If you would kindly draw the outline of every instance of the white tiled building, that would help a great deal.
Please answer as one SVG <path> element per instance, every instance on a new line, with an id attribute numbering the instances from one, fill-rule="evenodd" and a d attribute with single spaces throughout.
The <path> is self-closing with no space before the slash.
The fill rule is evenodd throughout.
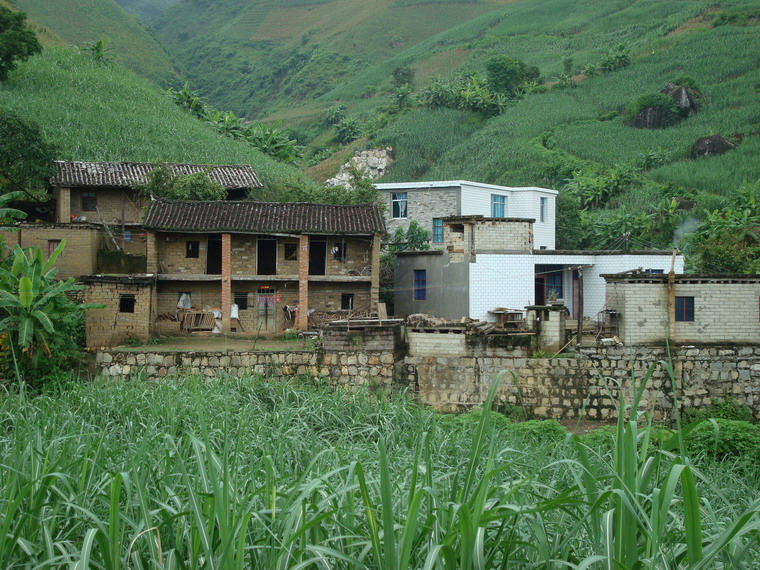
<path id="1" fill-rule="evenodd" d="M 460 180 L 445 181 L 395 183 L 380 183 L 374 185 L 383 196 L 387 205 L 386 224 L 391 235 L 400 227 L 406 230 L 411 220 L 415 220 L 430 232 L 432 245 L 443 244 L 443 218 L 454 216 L 481 216 L 491 218 L 524 218 L 533 219 L 534 244 L 536 249 L 555 249 L 556 190 L 536 187 L 508 187 Z"/>
<path id="2" fill-rule="evenodd" d="M 582 271 L 583 317 L 593 317 L 605 307 L 605 280 L 599 275 L 639 269 L 651 273 L 669 272 L 672 263 L 676 272 L 683 272 L 683 258 L 680 254 L 674 257 L 671 252 L 647 251 L 563 251 L 536 249 L 533 241 L 532 220 L 510 218 L 502 219 L 472 216 L 444 218 L 443 250 L 424 252 L 404 252 L 397 255 L 395 281 L 395 315 L 399 316 L 421 312 L 451 319 L 467 316 L 481 320 L 493 321 L 496 317 L 491 311 L 499 307 L 519 310 L 529 305 L 542 304 L 555 298 L 563 300 L 573 318 L 578 318 Z"/>

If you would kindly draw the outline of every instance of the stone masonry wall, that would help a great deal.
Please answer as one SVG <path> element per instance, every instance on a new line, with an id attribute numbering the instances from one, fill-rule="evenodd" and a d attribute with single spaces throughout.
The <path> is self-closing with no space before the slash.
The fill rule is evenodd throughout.
<path id="1" fill-rule="evenodd" d="M 347 387 L 358 386 L 382 386 L 390 389 L 393 382 L 394 357 L 392 352 L 331 352 L 319 353 L 311 351 L 295 352 L 152 352 L 114 351 L 99 351 L 96 356 L 97 373 L 102 377 L 113 379 L 139 377 L 150 380 L 194 375 L 210 378 L 226 375 L 235 376 L 258 374 L 271 378 L 289 377 L 297 375 L 328 378 L 334 385 Z"/>
<path id="2" fill-rule="evenodd" d="M 400 226 L 404 231 L 408 230 L 409 225 L 412 220 L 416 220 L 421 227 L 428 230 L 431 242 L 433 238 L 433 218 L 442 218 L 459 214 L 459 190 L 455 188 L 447 189 L 429 189 L 421 188 L 407 190 L 407 218 L 392 218 L 392 194 L 405 191 L 381 191 L 387 207 L 385 214 L 388 233 L 392 236 Z"/>
<path id="3" fill-rule="evenodd" d="M 404 361 L 408 378 L 399 381 L 419 386 L 420 399 L 439 411 L 454 412 L 483 404 L 494 377 L 502 371 L 506 371 L 498 393 L 499 403 L 524 406 L 538 417 L 568 419 L 584 416 L 591 419 L 613 419 L 616 415 L 615 402 L 622 386 L 628 402 L 631 397 L 631 371 L 639 381 L 643 378 L 649 366 L 667 357 L 664 347 L 585 348 L 573 358 L 482 357 L 449 357 L 408 356 Z M 751 408 L 756 417 L 760 417 L 760 347 L 685 347 L 672 350 L 676 384 L 682 388 L 679 396 L 683 407 L 698 407 L 710 403 L 711 398 L 732 399 Z M 643 406 L 654 407 L 654 418 L 664 420 L 672 419 L 673 407 L 671 381 L 665 370 L 658 364 L 644 393 Z"/>

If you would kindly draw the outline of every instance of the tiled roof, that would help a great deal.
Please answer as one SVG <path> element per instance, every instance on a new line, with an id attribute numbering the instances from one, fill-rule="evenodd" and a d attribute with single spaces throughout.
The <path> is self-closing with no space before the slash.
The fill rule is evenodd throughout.
<path id="1" fill-rule="evenodd" d="M 298 203 L 236 201 L 190 201 L 156 200 L 150 203 L 145 218 L 144 227 L 148 229 L 177 232 L 289 233 L 366 235 L 386 232 L 383 216 L 376 205 L 333 205 Z"/>
<path id="2" fill-rule="evenodd" d="M 49 180 L 52 186 L 75 187 L 106 187 L 129 188 L 139 184 L 147 184 L 149 173 L 155 168 L 156 164 L 124 162 L 102 162 L 56 161 L 57 174 Z M 171 164 L 174 174 L 193 174 L 211 169 L 208 178 L 228 189 L 241 189 L 258 188 L 262 185 L 253 169 L 248 165 L 217 165 Z"/>

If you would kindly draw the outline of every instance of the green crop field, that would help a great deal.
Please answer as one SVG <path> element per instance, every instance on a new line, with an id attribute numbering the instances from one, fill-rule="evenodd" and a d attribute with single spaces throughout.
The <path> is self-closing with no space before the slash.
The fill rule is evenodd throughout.
<path id="1" fill-rule="evenodd" d="M 272 190 L 309 187 L 313 184 L 296 168 L 279 163 L 242 142 L 226 138 L 178 107 L 154 85 L 118 66 L 105 64 L 63 48 L 47 48 L 42 55 L 29 60 L 6 82 L 0 84 L 0 106 L 40 125 L 47 140 L 58 146 L 60 159 L 102 161 L 185 162 L 205 164 L 251 164 L 268 187 Z"/>
<path id="2" fill-rule="evenodd" d="M 193 378 L 162 383 L 128 382 L 64 383 L 40 396 L 6 393 L 0 402 L 0 565 L 4 568 L 435 568 L 587 568 L 627 567 L 674 568 L 754 568 L 760 561 L 759 475 L 757 462 L 750 458 L 719 463 L 696 454 L 691 460 L 666 450 L 667 431 L 621 422 L 617 429 L 574 439 L 553 421 L 513 424 L 497 413 L 473 413 L 457 416 L 438 415 L 399 396 L 390 398 L 246 378 L 222 378 L 205 383 Z"/>

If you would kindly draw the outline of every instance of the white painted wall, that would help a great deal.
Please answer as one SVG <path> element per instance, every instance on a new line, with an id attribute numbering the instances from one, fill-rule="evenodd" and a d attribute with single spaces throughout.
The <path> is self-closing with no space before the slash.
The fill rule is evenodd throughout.
<path id="1" fill-rule="evenodd" d="M 496 319 L 487 312 L 497 307 L 520 309 L 535 302 L 535 266 L 544 264 L 570 266 L 585 265 L 591 267 L 584 267 L 584 316 L 594 318 L 605 306 L 605 281 L 599 275 L 616 273 L 640 268 L 670 270 L 671 254 L 661 255 L 620 254 L 610 255 L 589 253 L 585 254 L 544 254 L 540 255 L 488 254 L 479 254 L 470 266 L 469 294 L 471 318 L 489 321 Z M 563 283 L 566 293 L 566 302 L 571 303 L 572 285 L 570 274 L 566 272 Z M 678 255 L 674 269 L 678 273 L 683 272 L 683 257 Z"/>

